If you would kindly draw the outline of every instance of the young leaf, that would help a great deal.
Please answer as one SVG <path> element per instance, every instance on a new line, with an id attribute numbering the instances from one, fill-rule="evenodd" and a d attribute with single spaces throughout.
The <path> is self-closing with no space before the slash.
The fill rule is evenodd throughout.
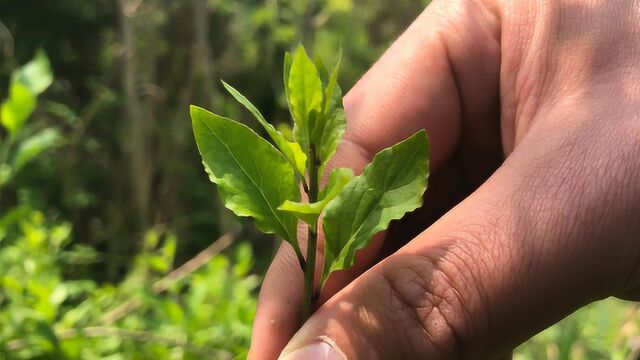
<path id="1" fill-rule="evenodd" d="M 320 56 L 315 55 L 313 60 L 316 67 L 318 71 L 319 76 L 321 80 L 322 86 L 324 88 L 326 88 L 329 78 L 329 74 L 326 67 Z"/>
<path id="2" fill-rule="evenodd" d="M 319 177 L 322 178 L 327 163 L 335 153 L 343 136 L 346 129 L 346 123 L 342 106 L 342 92 L 337 82 L 342 53 L 340 49 L 332 73 L 328 77 L 324 93 L 322 108 L 322 115 L 316 122 L 312 134 L 312 140 L 317 146 L 318 155 L 320 162 Z"/>
<path id="3" fill-rule="evenodd" d="M 296 238 L 297 219 L 293 215 L 279 211 L 277 207 L 288 199 L 298 200 L 300 195 L 292 167 L 277 149 L 246 126 L 229 119 L 214 114 L 196 106 L 191 106 L 190 110 L 195 138 L 211 181 L 217 184 L 219 192 L 226 207 L 233 211 L 236 215 L 253 217 L 258 228 L 264 232 L 277 234 L 293 245 L 295 249 L 299 249 Z"/>
<path id="4" fill-rule="evenodd" d="M 327 185 L 325 186 L 319 194 L 319 199 L 327 203 L 334 199 L 334 198 L 338 196 L 347 184 L 353 177 L 353 171 L 348 168 L 336 168 L 331 171 Z"/>
<path id="5" fill-rule="evenodd" d="M 337 109 L 330 115 L 322 119 L 322 127 L 316 127 L 316 131 L 314 134 L 314 141 L 317 145 L 318 158 L 320 161 L 320 167 L 318 173 L 319 178 L 322 178 L 326 166 L 328 162 L 335 153 L 341 141 L 346 130 L 346 122 L 343 109 Z"/>
<path id="6" fill-rule="evenodd" d="M 304 48 L 299 46 L 292 60 L 287 84 L 288 90 L 288 98 L 291 105 L 291 112 L 295 122 L 294 131 L 294 135 L 297 141 L 305 152 L 309 149 L 311 132 L 315 118 L 321 113 L 321 108 L 323 96 L 322 89 L 322 84 L 317 70 L 313 62 L 308 56 Z"/>
<path id="7" fill-rule="evenodd" d="M 278 208 L 279 210 L 291 212 L 309 225 L 315 228 L 317 220 L 319 216 L 327 204 L 338 195 L 353 176 L 353 173 L 351 169 L 343 168 L 336 168 L 331 172 L 328 183 L 319 195 L 319 201 L 312 203 L 304 203 L 287 200 Z"/>
<path id="8" fill-rule="evenodd" d="M 308 224 L 311 228 L 315 229 L 317 220 L 322 209 L 322 204 L 319 202 L 309 204 L 309 203 L 296 202 L 288 200 L 278 207 L 278 211 L 279 210 L 290 213 L 299 219 L 303 221 Z"/>
<path id="9" fill-rule="evenodd" d="M 351 267 L 354 262 L 355 252 L 366 246 L 375 234 L 387 228 L 392 220 L 400 219 L 406 213 L 414 210 L 422 205 L 422 197 L 427 185 L 429 161 L 429 143 L 425 131 L 421 130 L 407 139 L 378 153 L 370 164 L 366 166 L 362 174 L 352 179 L 338 196 L 326 206 L 323 224 L 325 239 L 325 259 L 322 277 L 323 282 L 331 272 Z"/>
<path id="10" fill-rule="evenodd" d="M 276 128 L 284 137 L 287 141 L 294 142 L 293 133 L 292 127 L 286 122 L 279 122 L 276 126 Z"/>
<path id="11" fill-rule="evenodd" d="M 283 66 L 283 73 L 284 91 L 286 100 L 290 113 L 294 113 L 292 111 L 289 95 L 288 82 L 289 84 L 289 75 L 291 70 L 292 62 L 292 56 L 290 52 L 285 52 Z"/>
<path id="12" fill-rule="evenodd" d="M 222 80 L 223 85 L 232 96 L 248 110 L 249 110 L 258 121 L 264 128 L 277 146 L 282 152 L 290 163 L 296 170 L 299 176 L 304 176 L 306 168 L 306 155 L 302 150 L 298 143 L 288 141 L 281 132 L 275 129 L 275 127 L 268 122 L 254 105 L 243 95 L 230 85 L 223 81 Z"/>
<path id="13" fill-rule="evenodd" d="M 326 117 L 333 112 L 337 107 L 342 105 L 342 93 L 340 88 L 337 83 L 339 73 L 339 69 L 341 65 L 342 59 L 342 47 L 338 52 L 337 59 L 331 74 L 329 77 L 324 93 L 323 113 Z"/>

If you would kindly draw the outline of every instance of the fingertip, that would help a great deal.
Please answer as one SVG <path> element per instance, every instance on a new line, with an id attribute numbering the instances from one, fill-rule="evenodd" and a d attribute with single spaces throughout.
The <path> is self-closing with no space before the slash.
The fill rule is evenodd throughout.
<path id="1" fill-rule="evenodd" d="M 276 358 L 285 346 L 295 329 L 291 330 L 285 319 L 275 313 L 273 316 L 265 316 L 260 320 L 256 319 L 253 326 L 251 344 L 248 355 L 248 360 L 270 360 Z M 264 309 L 262 313 L 267 314 L 273 313 L 270 309 Z"/>
<path id="2" fill-rule="evenodd" d="M 339 349 L 334 341 L 327 337 L 320 337 L 315 341 L 302 347 L 288 351 L 285 349 L 279 358 L 279 360 L 306 360 L 310 359 L 317 360 L 347 360 L 345 354 Z"/>

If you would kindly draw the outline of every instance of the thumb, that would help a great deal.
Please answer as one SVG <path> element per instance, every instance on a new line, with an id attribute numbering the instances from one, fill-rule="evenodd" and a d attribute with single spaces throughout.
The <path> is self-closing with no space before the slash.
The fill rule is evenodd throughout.
<path id="1" fill-rule="evenodd" d="M 540 142 L 523 142 L 490 179 L 475 192 L 428 229 L 397 252 L 370 269 L 326 302 L 292 339 L 281 355 L 281 359 L 453 359 L 457 358 L 496 359 L 532 335 L 566 315 L 578 307 L 612 292 L 605 288 L 607 267 L 611 260 L 605 258 L 607 242 L 589 237 L 580 215 L 575 215 L 563 224 L 559 219 L 566 219 L 575 209 L 567 205 L 577 198 L 580 191 L 575 183 L 557 177 L 563 166 L 532 166 L 551 154 L 540 150 Z M 599 209 L 597 204 L 578 213 L 594 215 Z"/>

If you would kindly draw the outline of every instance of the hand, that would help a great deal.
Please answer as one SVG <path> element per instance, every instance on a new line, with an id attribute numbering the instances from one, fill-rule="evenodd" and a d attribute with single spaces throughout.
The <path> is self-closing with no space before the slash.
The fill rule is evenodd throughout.
<path id="1" fill-rule="evenodd" d="M 261 292 L 249 359 L 275 359 L 283 349 L 287 359 L 493 359 L 585 304 L 611 295 L 640 300 L 640 40 L 640 3 L 631 0 L 547 1 L 435 0 L 344 98 L 349 127 L 335 164 L 360 170 L 376 152 L 425 127 L 432 141 L 431 180 L 424 207 L 430 214 L 417 214 L 397 227 L 416 236 L 391 256 L 382 251 L 382 237 L 358 255 L 356 267 L 332 277 L 320 300 L 324 303 L 295 336 L 303 279 L 290 246 L 284 244 L 269 270 Z M 403 236 L 391 230 L 386 236 L 385 248 Z"/>

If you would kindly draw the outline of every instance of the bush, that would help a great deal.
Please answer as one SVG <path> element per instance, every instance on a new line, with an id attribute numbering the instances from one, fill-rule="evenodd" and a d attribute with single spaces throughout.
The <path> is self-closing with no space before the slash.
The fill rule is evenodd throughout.
<path id="1" fill-rule="evenodd" d="M 151 231 L 146 234 L 142 251 L 136 256 L 132 269 L 119 284 L 98 284 L 87 278 L 70 279 L 88 263 L 100 260 L 100 256 L 90 248 L 76 246 L 68 249 L 71 227 L 67 223 L 49 224 L 40 212 L 23 210 L 20 219 L 12 223 L 7 217 L 18 217 L 16 212 L 6 215 L 2 230 L 13 235 L 0 242 L 0 269 L 4 269 L 0 284 L 0 358 L 13 359 L 53 358 L 67 359 L 120 358 L 227 359 L 240 355 L 247 349 L 256 303 L 253 293 L 259 281 L 257 277 L 249 274 L 253 260 L 250 246 L 242 243 L 236 247 L 233 259 L 223 255 L 208 256 L 198 263 L 201 267 L 185 266 L 170 273 L 177 239 L 171 234 Z"/>

